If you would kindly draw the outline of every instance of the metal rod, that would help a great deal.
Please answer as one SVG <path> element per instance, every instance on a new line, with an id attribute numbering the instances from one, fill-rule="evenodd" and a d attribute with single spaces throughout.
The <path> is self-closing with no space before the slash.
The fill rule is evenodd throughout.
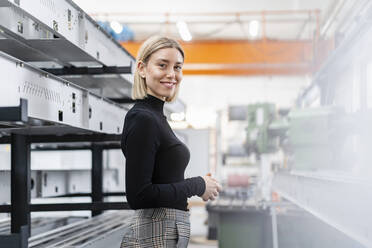
<path id="1" fill-rule="evenodd" d="M 33 204 L 29 205 L 30 211 L 32 212 L 36 212 L 51 211 L 49 212 L 58 211 L 71 211 L 94 210 L 123 210 L 130 209 L 129 204 L 126 202 L 94 202 L 92 203 L 69 203 L 47 204 Z M 4 213 L 12 211 L 11 210 L 11 206 L 9 205 L 4 205 L 0 206 L 0 213 Z"/>
<path id="2" fill-rule="evenodd" d="M 16 134 L 12 134 L 11 137 L 11 233 L 20 233 L 23 226 L 28 226 L 28 231 L 27 236 L 31 235 L 30 234 L 30 225 L 31 221 L 30 214 L 30 188 L 31 182 L 30 153 L 30 144 L 27 136 L 23 135 Z"/>
<path id="3" fill-rule="evenodd" d="M 91 203 L 72 203 L 50 204 L 33 204 L 30 206 L 32 212 L 47 211 L 68 211 L 75 210 L 73 211 L 84 210 L 120 210 L 129 209 L 129 207 L 128 203 L 124 202 L 95 202 Z"/>
<path id="4" fill-rule="evenodd" d="M 277 218 L 276 213 L 275 206 L 271 206 L 270 208 L 271 212 L 272 222 L 272 230 L 273 236 L 272 234 L 273 240 L 273 248 L 279 248 L 278 243 L 278 237 L 277 222 Z"/>
<path id="5" fill-rule="evenodd" d="M 83 145 L 75 146 L 77 145 L 72 146 L 58 145 L 56 147 L 52 146 L 53 147 L 43 146 L 41 147 L 37 146 L 32 149 L 32 151 L 64 151 L 75 150 L 73 151 L 80 150 L 87 150 L 91 149 L 91 146 L 89 145 Z M 101 145 L 104 150 L 116 149 L 120 149 L 121 148 L 119 143 L 115 144 L 103 144 Z"/>
<path id="6" fill-rule="evenodd" d="M 43 68 L 42 70 L 46 71 L 47 72 L 58 76 L 71 75 L 93 75 L 112 74 L 130 74 L 132 71 L 131 66 L 124 66 L 120 67 L 114 66 L 106 66 L 108 67 L 102 66 L 104 67 L 75 67 L 53 68 Z"/>
<path id="7" fill-rule="evenodd" d="M 34 135 L 29 137 L 29 142 L 32 143 L 50 143 L 71 142 L 99 142 L 120 141 L 121 139 L 121 134 L 99 134 L 91 133 L 93 134 L 79 135 L 65 135 L 61 136 L 55 135 Z M 10 138 L 6 136 L 2 137 L 0 137 L 0 144 L 5 144 L 10 143 Z"/>
<path id="8" fill-rule="evenodd" d="M 91 149 L 92 155 L 92 162 L 91 179 L 92 202 L 103 202 L 103 151 L 102 147 L 96 144 L 94 144 Z M 102 211 L 92 211 L 92 216 L 94 216 L 98 215 L 102 213 Z"/>
<path id="9" fill-rule="evenodd" d="M 71 197 L 92 197 L 92 193 L 70 193 L 72 194 L 68 194 L 52 196 L 44 197 L 45 198 L 54 198 Z M 124 192 L 104 192 L 103 195 L 104 197 L 115 196 L 126 196 L 126 193 Z"/>

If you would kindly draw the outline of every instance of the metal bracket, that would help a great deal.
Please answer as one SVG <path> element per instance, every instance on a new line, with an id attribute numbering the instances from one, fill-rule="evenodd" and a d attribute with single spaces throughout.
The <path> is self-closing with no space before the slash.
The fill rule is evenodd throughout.
<path id="1" fill-rule="evenodd" d="M 28 248 L 28 231 L 29 227 L 26 225 L 21 227 L 20 233 L 17 233 L 9 235 L 0 235 L 0 243 L 1 247 L 11 247 Z"/>
<path id="2" fill-rule="evenodd" d="M 26 99 L 22 99 L 21 97 L 20 101 L 20 105 L 19 106 L 11 107 L 0 107 L 0 121 L 18 121 L 27 122 L 28 120 L 28 103 Z"/>

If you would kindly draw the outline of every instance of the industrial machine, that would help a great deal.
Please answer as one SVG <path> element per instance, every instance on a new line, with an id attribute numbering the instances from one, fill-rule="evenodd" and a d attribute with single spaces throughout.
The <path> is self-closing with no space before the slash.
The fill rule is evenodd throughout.
<path id="1" fill-rule="evenodd" d="M 275 106 L 271 104 L 255 104 L 248 106 L 248 125 L 246 129 L 247 135 L 245 146 L 248 153 L 256 153 L 260 167 L 257 183 L 246 188 L 245 191 L 250 193 L 241 194 L 243 188 L 235 189 L 234 193 L 225 192 L 216 203 L 209 204 L 207 208 L 211 216 L 210 221 L 218 230 L 211 231 L 219 240 L 219 247 L 329 247 L 333 245 L 340 247 L 364 247 L 362 243 L 351 236 L 336 224 L 351 221 L 349 215 L 357 216 L 353 208 L 357 208 L 356 202 L 369 205 L 368 200 L 363 200 L 363 194 L 368 195 L 368 176 L 372 174 L 368 165 L 372 161 L 367 151 L 372 144 L 367 126 L 372 122 L 368 115 L 369 111 L 348 114 L 341 106 L 321 106 L 309 108 L 296 108 L 281 115 L 276 114 Z M 360 223 L 352 223 L 356 229 L 358 225 L 370 225 L 359 218 Z M 276 154 L 279 150 L 281 154 L 279 164 Z M 359 208 L 368 216 L 364 206 Z M 337 206 L 331 200 L 335 200 L 341 205 Z M 316 235 L 316 239 L 308 234 L 310 232 Z M 356 200 L 350 203 L 349 198 Z M 340 216 L 341 212 L 335 210 L 341 210 L 344 215 Z M 340 199 L 344 199 L 341 204 Z M 326 207 L 330 205 L 334 208 Z"/>

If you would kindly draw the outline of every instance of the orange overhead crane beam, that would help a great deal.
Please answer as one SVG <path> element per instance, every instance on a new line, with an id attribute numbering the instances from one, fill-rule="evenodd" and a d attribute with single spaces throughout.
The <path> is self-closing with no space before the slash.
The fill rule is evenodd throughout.
<path id="1" fill-rule="evenodd" d="M 265 39 L 266 40 L 254 41 L 197 41 L 180 43 L 185 51 L 185 63 L 183 71 L 185 75 L 275 75 L 304 74 L 310 73 L 313 59 L 313 41 L 273 41 Z M 130 52 L 135 58 L 141 42 L 121 42 L 122 46 Z"/>

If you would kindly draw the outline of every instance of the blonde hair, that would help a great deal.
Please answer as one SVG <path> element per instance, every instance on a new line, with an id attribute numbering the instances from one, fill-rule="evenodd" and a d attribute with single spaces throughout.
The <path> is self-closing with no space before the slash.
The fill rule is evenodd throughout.
<path id="1" fill-rule="evenodd" d="M 167 37 L 157 36 L 152 36 L 145 41 L 141 46 L 138 53 L 136 63 L 136 68 L 134 74 L 134 84 L 132 90 L 132 99 L 144 99 L 147 95 L 147 87 L 145 79 L 140 76 L 138 69 L 138 62 L 142 62 L 146 64 L 149 60 L 152 54 L 161 49 L 168 48 L 176 48 L 181 54 L 184 60 L 184 52 L 182 48 L 179 43 L 175 40 Z M 179 84 L 176 84 L 175 92 L 173 96 L 165 99 L 167 102 L 171 102 L 175 100 L 178 94 L 179 88 Z"/>

